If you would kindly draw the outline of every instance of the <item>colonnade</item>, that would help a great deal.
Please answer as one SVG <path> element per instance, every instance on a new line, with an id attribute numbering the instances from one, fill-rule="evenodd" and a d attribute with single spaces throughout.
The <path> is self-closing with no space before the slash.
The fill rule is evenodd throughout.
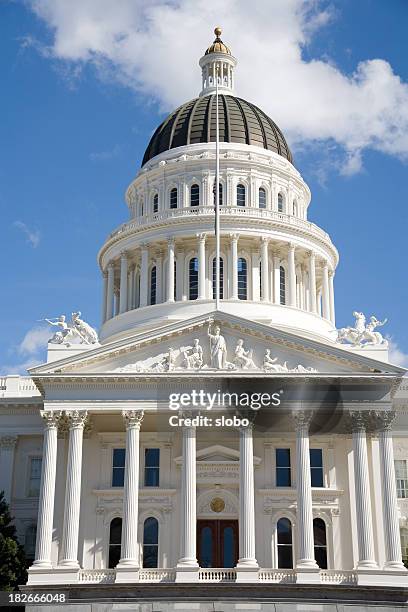
<path id="1" fill-rule="evenodd" d="M 57 456 L 57 427 L 63 414 L 69 425 L 69 438 L 63 528 L 58 567 L 79 570 L 78 553 L 78 540 L 80 513 L 83 433 L 87 419 L 87 411 L 71 411 L 61 412 L 43 411 L 42 415 L 45 423 L 36 551 L 35 561 L 30 571 L 53 568 L 51 553 Z M 137 572 L 139 568 L 138 514 L 139 458 L 139 434 L 144 414 L 140 409 L 122 412 L 126 431 L 126 457 L 123 502 L 123 519 L 121 553 L 117 577 L 118 582 L 123 569 L 128 580 L 129 571 Z M 375 558 L 367 447 L 367 412 L 351 412 L 354 465 L 355 506 L 358 540 L 358 556 L 357 569 L 378 569 Z M 309 446 L 309 427 L 313 413 L 296 410 L 293 414 L 296 436 L 298 550 L 297 571 L 312 574 L 318 571 L 314 556 L 313 522 Z M 403 570 L 399 533 L 392 439 L 390 430 L 393 414 L 388 411 L 375 414 L 380 428 L 379 441 L 383 502 L 384 535 L 386 556 L 384 569 Z M 239 559 L 236 570 L 254 571 L 258 566 L 255 550 L 255 502 L 253 440 L 252 425 L 240 428 L 239 535 Z M 185 425 L 182 429 L 182 458 L 180 532 L 181 536 L 179 561 L 176 568 L 181 571 L 198 569 L 196 543 L 196 429 Z"/>
<path id="2" fill-rule="evenodd" d="M 265 237 L 260 237 L 256 246 L 247 247 L 237 233 L 222 236 L 222 257 L 224 261 L 224 299 L 238 300 L 238 270 L 239 258 L 243 257 L 247 263 L 247 299 L 282 304 L 282 267 L 284 271 L 285 305 L 315 313 L 335 324 L 334 297 L 334 272 L 327 260 L 317 256 L 315 252 L 306 250 L 289 242 L 285 247 Z M 121 252 L 118 265 L 113 261 L 109 262 L 104 272 L 103 303 L 103 322 L 116 315 L 150 304 L 151 272 L 152 266 L 156 268 L 155 304 L 189 299 L 188 260 L 196 256 L 198 263 L 198 300 L 212 299 L 212 266 L 208 258 L 214 247 L 204 232 L 196 235 L 196 246 L 191 251 L 191 244 L 187 247 L 170 236 L 164 248 L 156 243 L 139 245 L 135 251 Z"/>

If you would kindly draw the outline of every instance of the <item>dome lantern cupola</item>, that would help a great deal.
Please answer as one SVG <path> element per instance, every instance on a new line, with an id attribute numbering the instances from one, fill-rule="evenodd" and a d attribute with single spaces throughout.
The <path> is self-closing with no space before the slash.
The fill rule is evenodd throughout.
<path id="1" fill-rule="evenodd" d="M 220 93 L 234 95 L 234 71 L 237 61 L 232 55 L 230 49 L 223 42 L 220 37 L 222 32 L 221 28 L 217 27 L 214 30 L 216 37 L 214 41 L 208 48 L 198 62 L 202 70 L 202 90 L 199 96 L 203 96 L 214 93 L 216 88 L 216 79 L 218 74 L 218 85 Z"/>

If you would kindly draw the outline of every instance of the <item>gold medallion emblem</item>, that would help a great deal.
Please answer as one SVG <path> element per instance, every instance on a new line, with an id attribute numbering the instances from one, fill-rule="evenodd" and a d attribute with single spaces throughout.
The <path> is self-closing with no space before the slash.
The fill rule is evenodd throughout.
<path id="1" fill-rule="evenodd" d="M 210 504 L 211 510 L 214 512 L 218 513 L 223 511 L 225 507 L 225 502 L 222 498 L 218 497 L 214 498 L 213 498 Z"/>

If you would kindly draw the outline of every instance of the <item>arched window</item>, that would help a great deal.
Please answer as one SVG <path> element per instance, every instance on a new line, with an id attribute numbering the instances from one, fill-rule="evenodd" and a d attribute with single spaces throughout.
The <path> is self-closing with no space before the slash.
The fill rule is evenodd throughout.
<path id="1" fill-rule="evenodd" d="M 193 206 L 199 206 L 200 191 L 199 184 L 195 184 L 191 186 L 190 193 L 190 205 Z"/>
<path id="2" fill-rule="evenodd" d="M 173 188 L 170 192 L 170 209 L 174 209 L 177 208 L 178 204 L 178 193 L 177 188 Z"/>
<path id="3" fill-rule="evenodd" d="M 287 518 L 280 518 L 277 524 L 277 541 L 278 563 L 278 568 L 284 568 L 289 569 L 293 568 L 293 557 L 292 534 L 292 528 L 291 521 Z"/>
<path id="4" fill-rule="evenodd" d="M 261 187 L 259 190 L 259 208 L 265 209 L 266 207 L 266 191 L 265 189 Z"/>
<path id="5" fill-rule="evenodd" d="M 319 568 L 323 569 L 327 569 L 327 552 L 326 529 L 326 525 L 323 519 L 319 518 L 315 518 L 313 521 L 314 545 L 314 551 L 315 559 Z"/>
<path id="6" fill-rule="evenodd" d="M 298 207 L 297 202 L 295 199 L 293 202 L 293 215 L 296 216 L 298 215 Z"/>
<path id="7" fill-rule="evenodd" d="M 150 304 L 152 305 L 156 304 L 156 291 L 157 271 L 156 266 L 153 266 L 151 270 L 150 283 Z"/>
<path id="8" fill-rule="evenodd" d="M 223 295 L 224 273 L 224 262 L 222 257 L 220 257 L 220 272 L 219 287 L 220 299 L 223 299 L 224 295 Z M 213 299 L 217 298 L 216 297 L 216 258 L 213 258 L 213 279 L 212 283 L 213 291 Z"/>
<path id="9" fill-rule="evenodd" d="M 237 206 L 245 207 L 246 203 L 246 193 L 245 186 L 242 184 L 238 184 L 237 187 Z"/>
<path id="10" fill-rule="evenodd" d="M 219 183 L 219 204 L 220 206 L 223 205 L 223 187 L 222 183 Z M 215 198 L 215 181 L 213 185 L 213 190 L 214 206 L 216 205 Z"/>
<path id="11" fill-rule="evenodd" d="M 286 301 L 286 275 L 285 270 L 281 265 L 280 268 L 280 304 L 285 305 Z"/>
<path id="12" fill-rule="evenodd" d="M 109 549 L 108 568 L 114 568 L 118 564 L 121 556 L 121 545 L 122 523 L 122 519 L 118 517 L 112 520 L 110 524 L 109 541 Z"/>
<path id="13" fill-rule="evenodd" d="M 140 200 L 139 207 L 140 212 L 140 216 L 143 216 L 144 214 L 144 201 L 142 200 Z"/>
<path id="14" fill-rule="evenodd" d="M 283 212 L 283 197 L 281 193 L 279 193 L 278 196 L 278 212 Z"/>
<path id="15" fill-rule="evenodd" d="M 198 257 L 193 257 L 189 263 L 189 299 L 194 300 L 198 299 Z"/>
<path id="16" fill-rule="evenodd" d="M 36 533 L 37 529 L 36 525 L 33 524 L 28 526 L 25 532 L 24 550 L 27 560 L 34 560 L 35 556 L 36 540 Z"/>
<path id="17" fill-rule="evenodd" d="M 153 198 L 153 213 L 157 213 L 158 212 L 159 198 L 158 194 L 156 193 Z"/>
<path id="18" fill-rule="evenodd" d="M 157 519 L 153 517 L 149 517 L 144 521 L 143 536 L 143 568 L 158 568 L 158 545 L 159 527 Z"/>
<path id="19" fill-rule="evenodd" d="M 238 299 L 245 300 L 247 299 L 247 263 L 245 258 L 239 258 L 238 261 Z"/>

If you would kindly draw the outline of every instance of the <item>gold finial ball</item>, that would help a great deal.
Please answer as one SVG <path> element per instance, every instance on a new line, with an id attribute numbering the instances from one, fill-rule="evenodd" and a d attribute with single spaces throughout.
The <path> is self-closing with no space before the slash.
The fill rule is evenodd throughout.
<path id="1" fill-rule="evenodd" d="M 222 29 L 218 26 L 214 28 L 214 34 L 218 37 L 220 37 L 222 33 Z"/>

